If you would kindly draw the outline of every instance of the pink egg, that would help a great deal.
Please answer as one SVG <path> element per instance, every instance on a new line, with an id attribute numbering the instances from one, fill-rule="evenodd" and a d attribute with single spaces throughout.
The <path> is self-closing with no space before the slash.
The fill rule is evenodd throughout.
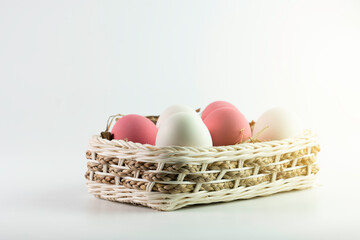
<path id="1" fill-rule="evenodd" d="M 233 108 L 237 109 L 234 105 L 228 102 L 224 101 L 215 101 L 208 105 L 204 110 L 201 115 L 201 118 L 204 120 L 211 112 L 220 108 L 227 107 Z"/>
<path id="2" fill-rule="evenodd" d="M 155 124 L 150 120 L 142 116 L 134 114 L 130 114 L 125 116 L 124 116 L 117 121 L 113 127 L 111 132 L 113 135 L 113 139 L 119 140 L 123 140 L 127 139 L 129 141 L 145 144 L 155 145 L 156 136 L 158 130 Z"/>
<path id="3" fill-rule="evenodd" d="M 206 126 L 207 126 L 212 137 L 213 145 L 218 146 L 233 145 L 244 141 L 251 137 L 251 129 L 249 123 L 245 117 L 240 111 L 235 108 L 228 107 L 224 107 L 213 111 L 203 120 Z"/>

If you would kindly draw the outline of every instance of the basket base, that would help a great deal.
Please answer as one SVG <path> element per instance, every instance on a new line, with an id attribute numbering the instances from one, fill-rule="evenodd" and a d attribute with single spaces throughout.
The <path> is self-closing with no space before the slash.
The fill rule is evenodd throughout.
<path id="1" fill-rule="evenodd" d="M 235 189 L 226 189 L 218 191 L 209 192 L 203 191 L 191 193 L 166 194 L 158 192 L 148 192 L 141 190 L 125 188 L 123 185 L 113 185 L 100 183 L 92 181 L 88 181 L 86 182 L 88 190 L 93 195 L 102 199 L 119 202 L 137 204 L 149 207 L 157 210 L 166 211 L 175 210 L 189 205 L 200 204 L 205 204 L 217 202 L 225 202 L 242 199 L 247 199 L 262 196 L 270 195 L 275 193 L 300 189 L 305 189 L 312 186 L 316 179 L 316 175 L 313 174 L 305 176 L 300 176 L 286 179 L 282 179 L 272 182 L 266 182 L 250 187 L 239 187 Z"/>

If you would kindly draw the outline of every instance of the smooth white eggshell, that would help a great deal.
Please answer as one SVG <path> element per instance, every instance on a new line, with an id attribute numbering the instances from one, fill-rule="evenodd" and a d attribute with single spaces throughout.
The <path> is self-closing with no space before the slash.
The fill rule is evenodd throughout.
<path id="1" fill-rule="evenodd" d="M 260 134 L 257 138 L 262 141 L 280 140 L 288 138 L 293 137 L 300 133 L 301 129 L 299 125 L 297 117 L 294 113 L 283 108 L 272 108 L 262 114 L 256 122 L 253 129 L 253 136 L 255 136 L 262 130 L 268 126 L 269 127 Z"/>
<path id="2" fill-rule="evenodd" d="M 212 147 L 212 139 L 209 131 L 206 126 L 203 122 L 200 116 L 187 112 L 182 112 L 174 114 L 165 121 L 163 123 L 159 129 L 157 134 L 156 141 L 156 145 L 161 147 L 166 146 L 181 146 L 204 147 Z"/>
<path id="3" fill-rule="evenodd" d="M 186 105 L 178 104 L 177 104 L 169 107 L 162 112 L 159 117 L 156 124 L 157 128 L 161 128 L 160 127 L 163 123 L 165 121 L 174 114 L 181 112 L 186 112 L 191 113 L 195 115 L 198 115 L 195 110 Z"/>

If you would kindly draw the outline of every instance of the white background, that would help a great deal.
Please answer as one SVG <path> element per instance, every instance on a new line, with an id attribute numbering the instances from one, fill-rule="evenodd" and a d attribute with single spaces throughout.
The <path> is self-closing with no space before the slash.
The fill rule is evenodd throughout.
<path id="1" fill-rule="evenodd" d="M 359 190 L 357 173 L 360 169 L 358 145 L 360 129 L 359 98 L 360 62 L 360 1 L 133 1 L 8 1 L 0 0 L 0 108 L 1 112 L 0 223 L 0 239 L 55 239 L 60 238 L 103 239 L 194 239 L 198 238 L 217 239 L 224 235 L 237 238 L 322 239 L 359 237 Z M 86 169 L 85 152 L 89 137 L 103 130 L 108 116 L 117 113 L 158 114 L 169 105 L 176 103 L 186 104 L 194 108 L 203 107 L 214 100 L 226 100 L 236 105 L 249 120 L 255 119 L 269 107 L 280 106 L 290 108 L 300 116 L 304 127 L 318 133 L 322 149 L 320 156 L 321 172 L 318 186 L 309 190 L 293 192 L 245 201 L 186 208 L 175 212 L 164 213 L 141 207 L 104 201 L 96 199 L 86 192 L 84 174 Z"/>

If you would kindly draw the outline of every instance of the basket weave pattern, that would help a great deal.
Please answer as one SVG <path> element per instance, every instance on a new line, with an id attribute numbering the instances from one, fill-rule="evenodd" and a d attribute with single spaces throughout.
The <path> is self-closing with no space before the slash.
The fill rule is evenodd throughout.
<path id="1" fill-rule="evenodd" d="M 144 205 L 159 210 L 174 210 L 188 205 L 204 203 L 229 201 L 267 195 L 278 192 L 311 187 L 319 169 L 315 159 L 320 149 L 315 135 L 306 130 L 301 136 L 284 140 L 253 143 L 246 143 L 228 146 L 204 148 L 192 147 L 160 147 L 120 140 L 106 140 L 97 135 L 91 137 L 86 155 L 88 169 L 85 175 L 89 192 L 98 197 L 109 200 L 121 202 L 127 202 Z"/>

